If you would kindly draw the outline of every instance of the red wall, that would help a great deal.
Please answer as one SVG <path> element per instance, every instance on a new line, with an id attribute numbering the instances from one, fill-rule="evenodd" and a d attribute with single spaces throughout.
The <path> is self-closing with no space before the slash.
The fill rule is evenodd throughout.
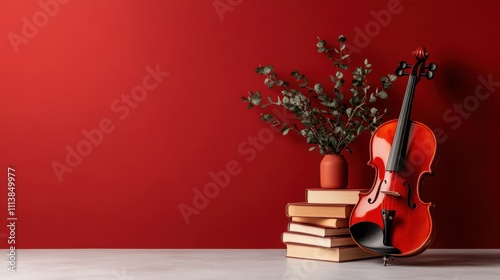
<path id="1" fill-rule="evenodd" d="M 440 154 L 435 177 L 428 178 L 422 189 L 423 199 L 437 204 L 435 248 L 500 248 L 497 208 L 500 191 L 497 185 L 498 134 L 491 115 L 498 109 L 500 83 L 498 29 L 498 4 L 491 0 L 472 6 L 469 2 L 413 1 L 249 1 L 243 0 L 169 1 L 2 1 L 0 5 L 0 97 L 0 167 L 5 173 L 0 194 L 0 224 L 7 224 L 7 167 L 16 168 L 16 245 L 21 248 L 283 248 L 279 235 L 286 229 L 285 204 L 303 200 L 305 188 L 318 186 L 319 152 L 309 152 L 304 140 L 294 135 L 283 137 L 258 120 L 259 110 L 248 111 L 239 98 L 249 90 L 266 90 L 254 68 L 260 64 L 273 64 L 283 78 L 292 70 L 299 69 L 313 80 L 326 82 L 333 70 L 323 56 L 316 52 L 317 35 L 333 43 L 343 33 L 357 50 L 353 55 L 360 61 L 367 56 L 376 70 L 372 77 L 393 72 L 400 60 L 413 60 L 409 52 L 424 43 L 431 56 L 429 60 L 439 65 L 435 80 L 419 83 L 412 117 L 439 131 Z M 367 164 L 369 134 L 352 144 L 353 155 L 347 155 L 350 166 L 350 187 L 370 187 L 375 173 Z M 398 79 L 386 104 L 393 118 L 397 118 L 407 79 Z M 0 247 L 7 248 L 7 227 L 0 227 Z M 191 211 L 184 218 L 180 209 Z M 208 197 L 198 194 L 206 189 Z"/>

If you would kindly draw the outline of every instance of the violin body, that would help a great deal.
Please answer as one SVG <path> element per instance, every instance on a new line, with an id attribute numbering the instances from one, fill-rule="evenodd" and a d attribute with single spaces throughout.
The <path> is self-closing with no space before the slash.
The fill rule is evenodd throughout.
<path id="1" fill-rule="evenodd" d="M 421 123 L 412 121 L 409 136 L 407 159 L 402 172 L 385 171 L 397 124 L 397 120 L 391 120 L 379 126 L 372 136 L 370 143 L 370 160 L 368 164 L 376 169 L 376 177 L 370 192 L 360 194 L 360 198 L 351 215 L 350 225 L 353 225 L 368 221 L 375 223 L 381 229 L 390 230 L 378 235 L 379 240 L 376 240 L 375 234 L 361 228 L 366 231 L 362 234 L 371 235 L 372 243 L 368 245 L 357 244 L 372 252 L 394 256 L 411 256 L 423 252 L 431 243 L 434 237 L 433 204 L 424 202 L 421 200 L 419 191 L 426 175 L 433 174 L 433 168 L 437 152 L 437 143 L 434 134 L 428 127 Z M 395 211 L 390 229 L 385 227 L 382 212 L 384 210 Z M 384 233 L 388 234 L 389 242 L 384 246 Z M 399 196 L 393 194 L 398 192 Z"/>
<path id="2" fill-rule="evenodd" d="M 396 72 L 397 76 L 409 75 L 408 83 L 399 118 L 382 124 L 374 131 L 370 143 L 370 161 L 367 163 L 376 169 L 376 175 L 372 188 L 366 193 L 360 193 L 358 202 L 353 209 L 350 219 L 350 232 L 355 242 L 362 248 L 370 252 L 383 255 L 385 266 L 389 257 L 403 257 L 416 255 L 424 251 L 431 244 L 434 237 L 435 228 L 433 218 L 434 204 L 421 201 L 420 191 L 426 176 L 432 174 L 437 152 L 437 141 L 432 131 L 422 123 L 410 120 L 411 109 L 416 86 L 422 76 L 431 80 L 437 67 L 434 63 L 425 66 L 425 61 L 428 55 L 423 46 L 412 52 L 418 62 L 413 66 L 401 61 Z M 404 72 L 405 68 L 412 68 L 411 75 Z"/>

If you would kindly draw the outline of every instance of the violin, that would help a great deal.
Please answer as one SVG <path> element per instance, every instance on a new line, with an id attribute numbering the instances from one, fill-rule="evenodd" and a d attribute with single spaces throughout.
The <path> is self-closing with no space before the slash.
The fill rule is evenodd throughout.
<path id="1" fill-rule="evenodd" d="M 370 252 L 382 255 L 384 267 L 389 258 L 414 256 L 426 250 L 433 240 L 435 233 L 433 214 L 434 205 L 429 202 L 423 202 L 420 197 L 420 190 L 426 175 L 432 175 L 437 152 L 437 142 L 434 134 L 427 126 L 419 122 L 410 120 L 410 115 L 416 86 L 419 82 L 421 77 L 432 79 L 437 68 L 435 63 L 426 64 L 426 60 L 429 56 L 424 47 L 420 47 L 411 53 L 417 61 L 412 65 L 402 61 L 394 73 L 398 76 L 409 76 L 406 90 L 400 113 L 399 119 L 388 121 L 379 126 L 372 135 L 370 142 L 370 159 L 368 164 L 374 168 L 376 172 L 375 179 L 372 187 L 367 193 L 360 193 L 358 202 L 353 209 L 349 222 L 351 235 L 356 243 L 362 248 Z M 411 68 L 410 74 L 404 71 Z"/>

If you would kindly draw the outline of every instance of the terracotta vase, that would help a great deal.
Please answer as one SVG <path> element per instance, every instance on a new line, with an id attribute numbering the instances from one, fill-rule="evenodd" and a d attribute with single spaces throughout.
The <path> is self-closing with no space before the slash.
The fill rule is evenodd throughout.
<path id="1" fill-rule="evenodd" d="M 320 163 L 320 185 L 322 188 L 339 189 L 346 188 L 348 183 L 348 164 L 346 160 L 343 155 L 329 154 L 325 155 Z"/>

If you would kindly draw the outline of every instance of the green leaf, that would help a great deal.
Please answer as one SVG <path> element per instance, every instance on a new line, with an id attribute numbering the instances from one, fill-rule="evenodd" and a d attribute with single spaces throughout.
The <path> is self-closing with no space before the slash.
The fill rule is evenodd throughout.
<path id="1" fill-rule="evenodd" d="M 336 109 L 336 107 L 337 109 L 339 104 L 337 99 L 333 99 L 335 100 L 332 100 L 332 103 L 331 101 L 328 107 Z M 333 113 L 335 112 L 337 111 L 333 111 Z"/>
<path id="2" fill-rule="evenodd" d="M 306 140 L 307 143 L 312 144 L 317 144 L 316 137 L 315 139 L 314 135 L 310 134 L 310 136 L 309 134 Z"/>
<path id="3" fill-rule="evenodd" d="M 321 53 L 325 51 L 326 49 L 323 47 L 319 47 L 317 50 L 317 52 Z"/>
<path id="4" fill-rule="evenodd" d="M 346 42 L 347 38 L 346 40 L 346 36 L 345 38 L 344 35 L 339 35 L 338 39 L 338 43 L 339 42 L 343 43 Z"/>
<path id="5" fill-rule="evenodd" d="M 262 98 L 260 92 L 257 91 L 254 95 L 251 91 L 250 94 L 250 99 L 249 101 L 254 105 L 259 105 L 261 102 Z"/>
<path id="6" fill-rule="evenodd" d="M 317 94 L 321 94 L 323 92 L 323 88 L 321 84 L 317 83 L 319 84 L 317 84 L 314 86 L 314 90 Z"/>
<path id="7" fill-rule="evenodd" d="M 274 118 L 271 114 L 267 113 L 265 114 L 261 114 L 260 118 L 263 122 L 264 121 L 270 122 L 274 120 Z"/>
<path id="8" fill-rule="evenodd" d="M 346 111 L 347 116 L 350 118 L 352 117 L 351 112 L 352 114 L 352 108 L 347 108 Z"/>
<path id="9" fill-rule="evenodd" d="M 388 98 L 388 94 L 383 90 L 381 91 L 379 91 L 375 94 L 382 99 L 386 99 Z"/>
<path id="10" fill-rule="evenodd" d="M 343 77 L 343 73 L 339 71 L 337 71 L 336 76 L 337 79 L 341 79 Z"/>
<path id="11" fill-rule="evenodd" d="M 368 59 L 366 59 L 365 58 L 364 63 L 366 67 L 366 68 L 370 68 L 372 66 L 368 61 Z"/>
<path id="12" fill-rule="evenodd" d="M 363 81 L 359 78 L 355 78 L 352 82 L 355 87 L 361 87 L 363 85 Z"/>
<path id="13" fill-rule="evenodd" d="M 283 97 L 283 100 L 282 98 L 283 103 L 285 106 L 290 104 L 290 99 L 287 97 Z"/>
<path id="14" fill-rule="evenodd" d="M 319 48 L 324 47 L 324 46 L 326 43 L 326 41 L 325 40 L 321 40 L 320 38 L 317 39 L 319 40 L 316 46 Z"/>
<path id="15" fill-rule="evenodd" d="M 358 135 L 362 133 L 365 129 L 365 127 L 361 125 L 360 125 L 357 130 L 357 133 Z"/>
<path id="16" fill-rule="evenodd" d="M 330 137 L 329 139 L 333 146 L 337 146 L 338 142 L 336 138 L 334 137 Z"/>
<path id="17" fill-rule="evenodd" d="M 262 69 L 262 73 L 267 74 L 268 74 L 273 70 L 273 66 L 272 65 L 268 65 L 270 66 L 267 66 Z"/>
<path id="18" fill-rule="evenodd" d="M 317 146 L 313 146 L 309 148 L 309 151 L 313 151 L 316 147 Z"/>
<path id="19" fill-rule="evenodd" d="M 375 116 L 378 111 L 378 109 L 373 107 L 373 108 L 370 109 L 370 114 L 371 116 Z"/>
<path id="20" fill-rule="evenodd" d="M 349 100 L 350 104 L 354 106 L 356 106 L 360 105 L 361 101 L 360 95 L 358 95 L 360 94 L 356 95 Z"/>
<path id="21" fill-rule="evenodd" d="M 283 135 L 287 135 L 290 130 L 290 127 L 285 127 L 281 130 Z"/>

